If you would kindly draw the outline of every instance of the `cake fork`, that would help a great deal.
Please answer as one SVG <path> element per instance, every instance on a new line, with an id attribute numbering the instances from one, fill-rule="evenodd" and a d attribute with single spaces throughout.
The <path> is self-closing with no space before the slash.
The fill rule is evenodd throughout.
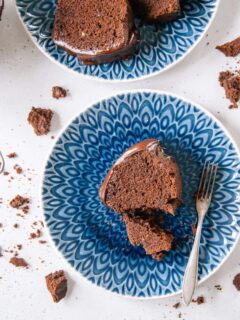
<path id="1" fill-rule="evenodd" d="M 198 268 L 199 248 L 201 236 L 202 227 L 204 218 L 210 206 L 211 201 L 213 192 L 214 186 L 218 165 L 205 162 L 200 181 L 197 196 L 196 202 L 196 206 L 198 217 L 198 222 L 193 246 L 185 272 L 183 282 L 183 299 L 185 304 L 189 305 L 191 301 L 197 284 L 198 274 Z"/>

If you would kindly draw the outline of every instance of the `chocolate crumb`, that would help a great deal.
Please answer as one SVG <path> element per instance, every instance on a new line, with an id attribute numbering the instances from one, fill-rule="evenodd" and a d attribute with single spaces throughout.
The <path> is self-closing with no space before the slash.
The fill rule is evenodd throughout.
<path id="1" fill-rule="evenodd" d="M 19 226 L 16 222 L 13 226 L 14 228 L 18 228 Z"/>
<path id="2" fill-rule="evenodd" d="M 37 238 L 41 237 L 41 231 L 39 229 L 34 233 L 30 233 L 29 239 L 31 240 Z"/>
<path id="3" fill-rule="evenodd" d="M 223 53 L 224 53 L 225 56 L 230 57 L 236 57 L 239 53 L 240 55 L 240 37 L 239 37 L 234 40 L 230 42 L 228 42 L 222 45 L 216 47 L 216 49 L 217 49 Z"/>
<path id="4" fill-rule="evenodd" d="M 39 222 L 44 229 L 44 225 L 43 221 L 39 220 Z"/>
<path id="5" fill-rule="evenodd" d="M 222 291 L 222 289 L 221 285 L 216 285 L 214 286 L 217 290 Z"/>
<path id="6" fill-rule="evenodd" d="M 16 164 L 14 167 L 14 171 L 15 170 L 17 174 L 22 174 L 23 170 L 20 166 Z"/>
<path id="7" fill-rule="evenodd" d="M 18 195 L 10 201 L 10 205 L 12 208 L 16 208 L 17 209 L 24 205 L 24 204 L 29 203 L 29 198 L 25 198 L 19 195 Z"/>
<path id="8" fill-rule="evenodd" d="M 182 318 L 182 313 L 179 313 L 178 316 L 178 318 Z"/>
<path id="9" fill-rule="evenodd" d="M 233 280 L 233 283 L 237 290 L 240 291 L 240 273 L 239 273 L 236 275 L 235 276 Z"/>
<path id="10" fill-rule="evenodd" d="M 180 302 L 178 302 L 172 306 L 174 307 L 172 308 L 178 309 L 180 306 Z"/>
<path id="11" fill-rule="evenodd" d="M 39 243 L 42 244 L 46 244 L 48 242 L 44 240 L 39 240 Z"/>
<path id="12" fill-rule="evenodd" d="M 21 209 L 24 214 L 28 214 L 29 210 L 29 206 L 27 205 L 25 206 Z"/>
<path id="13" fill-rule="evenodd" d="M 55 86 L 53 87 L 52 88 L 52 97 L 56 99 L 65 98 L 67 95 L 67 91 L 63 88 L 59 86 Z"/>
<path id="14" fill-rule="evenodd" d="M 15 266 L 18 267 L 23 267 L 27 268 L 28 267 L 28 263 L 22 258 L 19 258 L 15 256 L 13 256 L 10 260 L 9 262 Z"/>
<path id="15" fill-rule="evenodd" d="M 50 130 L 51 126 L 51 122 L 53 115 L 53 111 L 49 109 L 38 108 L 32 107 L 32 109 L 28 116 L 28 120 L 29 124 L 33 127 L 35 134 L 39 136 L 48 134 Z"/>
<path id="16" fill-rule="evenodd" d="M 18 155 L 14 152 L 11 153 L 6 156 L 9 158 L 16 158 L 17 156 Z"/>
<path id="17" fill-rule="evenodd" d="M 52 296 L 54 302 L 58 302 L 65 297 L 67 290 L 67 280 L 66 278 L 63 270 L 59 270 L 61 271 L 57 271 L 46 276 L 45 277 L 47 287 Z"/>
<path id="18" fill-rule="evenodd" d="M 0 224 L 0 228 L 3 228 L 3 224 L 1 222 Z"/>
<path id="19" fill-rule="evenodd" d="M 223 71 L 225 72 L 220 72 L 219 77 L 219 81 L 221 86 L 224 88 L 225 92 L 226 98 L 230 100 L 231 104 L 230 109 L 238 108 L 238 103 L 240 99 L 240 71 L 233 72 L 227 71 Z"/>
<path id="20" fill-rule="evenodd" d="M 204 297 L 203 296 L 199 296 L 199 297 L 196 298 L 198 299 L 192 299 L 192 302 L 197 303 L 199 305 L 204 303 L 205 301 Z"/>
<path id="21" fill-rule="evenodd" d="M 9 174 L 9 172 L 5 171 L 3 173 L 4 176 L 8 176 Z"/>
<path id="22" fill-rule="evenodd" d="M 18 250 L 21 250 L 22 248 L 22 244 L 17 244 L 16 246 Z"/>

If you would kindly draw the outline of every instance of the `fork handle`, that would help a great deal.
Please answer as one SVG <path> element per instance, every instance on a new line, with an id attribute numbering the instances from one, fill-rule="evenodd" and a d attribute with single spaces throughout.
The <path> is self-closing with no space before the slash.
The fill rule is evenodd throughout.
<path id="1" fill-rule="evenodd" d="M 183 298 L 185 305 L 189 305 L 191 301 L 197 284 L 198 274 L 198 268 L 199 248 L 203 221 L 202 217 L 198 222 L 195 239 L 194 238 L 194 243 L 192 249 L 184 275 L 183 286 Z"/>

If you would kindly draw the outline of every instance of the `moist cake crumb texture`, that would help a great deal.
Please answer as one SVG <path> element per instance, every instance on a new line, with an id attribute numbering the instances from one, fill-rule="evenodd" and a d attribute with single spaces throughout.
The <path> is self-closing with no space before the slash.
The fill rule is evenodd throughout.
<path id="1" fill-rule="evenodd" d="M 155 259 L 160 260 L 164 257 L 164 252 L 170 251 L 172 246 L 173 236 L 168 232 L 162 229 L 158 223 L 156 218 L 153 216 L 148 215 L 150 214 L 144 215 L 128 214 L 124 214 L 123 219 L 124 223 L 125 221 L 128 238 L 130 242 L 133 246 L 142 246 L 147 254 L 152 255 Z"/>
<path id="2" fill-rule="evenodd" d="M 49 109 L 38 108 L 32 107 L 32 109 L 28 116 L 28 120 L 29 124 L 33 127 L 35 134 L 39 136 L 48 134 L 50 130 L 51 126 L 51 122 L 53 115 L 53 111 Z"/>
<path id="3" fill-rule="evenodd" d="M 54 86 L 53 88 L 52 86 L 52 97 L 56 99 L 65 98 L 67 95 L 67 91 L 63 88 L 58 86 Z"/>
<path id="4" fill-rule="evenodd" d="M 229 71 L 224 71 L 219 74 L 219 79 L 220 85 L 224 88 L 225 92 L 226 98 L 230 100 L 231 104 L 230 108 L 238 108 L 238 103 L 240 99 L 240 71 L 233 72 Z"/>
<path id="5" fill-rule="evenodd" d="M 29 203 L 29 198 L 23 197 L 19 195 L 18 195 L 10 201 L 10 205 L 12 208 L 16 208 L 17 209 L 24 205 L 25 204 Z"/>
<path id="6" fill-rule="evenodd" d="M 163 0 L 159 1 L 153 0 L 132 0 L 130 1 L 137 16 L 138 16 L 144 20 L 152 22 L 158 22 L 163 23 L 176 19 L 179 15 L 181 11 L 180 2 L 179 0 Z"/>
<path id="7" fill-rule="evenodd" d="M 147 139 L 129 148 L 119 159 L 108 173 L 104 181 L 100 190 L 100 197 L 105 204 L 116 212 L 123 213 L 138 209 L 143 211 L 147 209 L 157 210 L 161 210 L 168 213 L 175 214 L 177 208 L 181 203 L 182 184 L 179 169 L 176 163 L 171 157 L 167 156 L 160 146 L 158 141 L 154 139 Z"/>
<path id="8" fill-rule="evenodd" d="M 99 64 L 127 58 L 135 52 L 138 44 L 138 34 L 135 29 L 133 21 L 133 15 L 131 7 L 127 0 L 114 0 L 110 1 L 106 0 L 99 1 L 93 0 L 59 0 L 55 15 L 55 20 L 52 35 L 53 40 L 58 46 L 63 48 L 69 53 L 75 55 L 86 64 Z"/>
<path id="9" fill-rule="evenodd" d="M 54 302 L 58 302 L 65 297 L 65 296 L 67 292 L 67 278 L 66 278 L 63 270 L 61 270 L 53 273 L 51 273 L 45 277 L 47 287 L 52 296 Z"/>

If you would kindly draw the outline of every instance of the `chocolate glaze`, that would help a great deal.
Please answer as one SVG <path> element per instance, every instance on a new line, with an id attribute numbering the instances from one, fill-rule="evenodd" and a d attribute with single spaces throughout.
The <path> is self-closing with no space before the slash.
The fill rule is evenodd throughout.
<path id="1" fill-rule="evenodd" d="M 78 52 L 74 52 L 74 48 L 70 49 L 69 48 L 64 46 L 64 43 L 61 43 L 56 40 L 54 40 L 55 43 L 69 54 L 75 56 L 85 64 L 89 65 L 98 64 L 110 63 L 116 60 L 125 60 L 129 58 L 136 52 L 139 50 L 139 42 L 140 44 L 139 36 L 139 32 L 135 29 L 132 33 L 128 44 L 124 47 L 120 49 L 114 49 L 103 52 L 98 53 L 91 51 L 87 52 L 79 53 L 79 50 L 75 50 Z"/>
<path id="2" fill-rule="evenodd" d="M 152 147 L 156 145 L 159 145 L 159 141 L 155 139 L 147 139 L 143 141 L 134 145 L 129 148 L 121 155 L 108 172 L 105 178 L 99 191 L 99 196 L 102 202 L 106 205 L 106 192 L 107 186 L 115 168 L 124 161 L 128 158 L 139 152 L 143 151 Z"/>
<path id="3" fill-rule="evenodd" d="M 128 44 L 124 47 L 120 49 L 116 50 L 107 50 L 109 51 L 104 53 L 98 54 L 91 54 L 89 51 L 89 54 L 77 54 L 77 57 L 85 64 L 91 65 L 92 64 L 98 64 L 109 63 L 116 60 L 124 60 L 130 58 L 139 48 L 139 34 L 137 30 L 134 30 L 131 36 Z"/>
<path id="4" fill-rule="evenodd" d="M 0 19 L 1 21 L 2 12 L 4 8 L 4 0 L 0 0 Z"/>

